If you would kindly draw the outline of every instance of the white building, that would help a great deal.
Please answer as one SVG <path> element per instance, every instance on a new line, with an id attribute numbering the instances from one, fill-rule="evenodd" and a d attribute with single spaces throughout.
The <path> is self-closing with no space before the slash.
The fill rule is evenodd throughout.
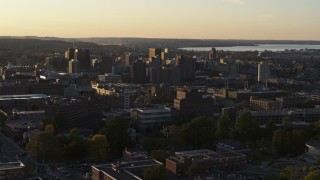
<path id="1" fill-rule="evenodd" d="M 148 127 L 151 127 L 160 126 L 164 125 L 170 121 L 171 121 L 171 108 L 161 107 L 159 108 L 140 108 L 132 110 L 131 116 L 136 122 L 139 127 L 139 128 L 144 129 Z"/>

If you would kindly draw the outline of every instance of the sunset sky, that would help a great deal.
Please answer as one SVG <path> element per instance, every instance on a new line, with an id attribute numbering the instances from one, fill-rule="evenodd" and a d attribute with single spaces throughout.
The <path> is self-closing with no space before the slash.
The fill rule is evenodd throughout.
<path id="1" fill-rule="evenodd" d="M 156 0 L 37 0 L 0 0 L 0 36 L 42 36 L 65 37 L 138 37 L 161 38 L 230 39 L 279 39 L 302 40 L 320 40 L 320 0 Z"/>

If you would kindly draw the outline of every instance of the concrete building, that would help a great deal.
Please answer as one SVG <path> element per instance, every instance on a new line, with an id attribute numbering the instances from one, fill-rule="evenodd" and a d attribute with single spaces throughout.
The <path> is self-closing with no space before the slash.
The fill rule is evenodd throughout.
<path id="1" fill-rule="evenodd" d="M 175 152 L 175 156 L 170 157 L 166 159 L 166 168 L 177 176 L 186 176 L 189 168 L 194 163 L 199 163 L 201 169 L 208 170 L 215 169 L 225 171 L 236 171 L 244 169 L 246 166 L 246 156 L 240 153 L 232 152 L 233 151 L 219 153 L 206 149 L 199 150 L 187 151 L 179 152 Z"/>
<path id="2" fill-rule="evenodd" d="M 159 127 L 168 124 L 171 120 L 171 108 L 161 107 L 159 108 L 143 108 L 133 109 L 131 112 L 131 116 L 135 124 L 142 130 L 144 130 L 149 127 L 151 128 L 155 127 Z"/>
<path id="3" fill-rule="evenodd" d="M 92 180 L 141 180 L 145 177 L 144 176 L 143 174 L 146 169 L 156 166 L 161 165 L 163 164 L 155 160 L 145 159 L 147 160 L 139 160 L 126 162 L 116 163 L 107 164 L 95 165 L 91 166 L 92 170 Z"/>
<path id="4" fill-rule="evenodd" d="M 176 64 L 178 68 L 179 66 L 180 72 L 180 77 L 181 81 L 185 82 L 192 81 L 194 80 L 196 68 L 196 59 L 191 57 L 185 57 L 181 55 L 180 55 L 176 57 Z"/>
<path id="5" fill-rule="evenodd" d="M 176 96 L 174 100 L 174 109 L 175 107 L 179 111 L 181 115 L 191 115 L 189 114 L 198 115 L 207 115 L 209 116 L 213 114 L 214 110 L 214 102 L 212 97 L 205 97 L 203 92 L 198 91 L 200 90 L 195 89 L 183 88 L 179 88 L 181 89 L 177 89 Z"/>
<path id="6" fill-rule="evenodd" d="M 74 54 L 74 59 L 78 60 L 79 62 L 79 66 L 81 71 L 85 70 L 89 70 L 91 67 L 90 53 L 89 49 L 82 49 L 76 48 Z"/>
<path id="7" fill-rule="evenodd" d="M 149 60 L 150 60 L 155 57 L 159 57 L 160 59 L 161 56 L 161 52 L 163 51 L 159 48 L 149 48 Z"/>
<path id="8" fill-rule="evenodd" d="M 212 50 L 208 52 L 208 60 L 216 60 L 217 56 L 217 53 L 215 48 L 213 47 L 212 46 Z"/>
<path id="9" fill-rule="evenodd" d="M 121 75 L 112 74 L 110 73 L 105 73 L 107 74 L 101 75 L 98 76 L 99 82 L 108 83 L 120 83 L 122 82 L 122 78 Z"/>
<path id="10" fill-rule="evenodd" d="M 151 95 L 161 97 L 165 100 L 168 100 L 173 101 L 171 100 L 175 98 L 175 88 L 177 87 L 167 84 L 158 84 L 160 85 L 155 85 L 151 86 L 149 90 L 150 94 Z"/>
<path id="11" fill-rule="evenodd" d="M 19 110 L 31 111 L 32 110 L 44 110 L 45 108 L 45 103 L 48 96 L 41 94 L 26 94 L 24 95 L 1 95 L 0 98 L 0 105 L 1 109 L 7 113 L 7 114 L 11 114 L 12 113 L 12 109 L 15 108 Z"/>
<path id="12" fill-rule="evenodd" d="M 11 115 L 5 123 L 6 130 L 11 134 L 16 137 L 21 138 L 24 133 L 30 130 L 34 130 L 39 128 L 43 125 L 43 120 L 45 120 L 45 112 L 44 110 L 36 111 L 23 111 L 13 110 L 12 117 Z"/>
<path id="13" fill-rule="evenodd" d="M 263 60 L 265 61 L 261 61 L 258 65 L 258 82 L 260 82 L 265 83 L 270 77 L 270 69 L 269 60 Z"/>
<path id="14" fill-rule="evenodd" d="M 21 162 L 10 162 L 6 163 L 0 163 L 0 179 L 10 180 L 14 180 L 25 179 L 26 177 L 26 172 L 25 165 Z"/>
<path id="15" fill-rule="evenodd" d="M 145 83 L 147 79 L 146 76 L 146 63 L 141 60 L 138 60 L 134 62 L 131 67 L 131 75 L 132 83 L 141 84 Z"/>
<path id="16" fill-rule="evenodd" d="M 114 65 L 114 61 L 112 55 L 108 54 L 104 54 L 106 55 L 102 56 L 102 59 L 100 69 L 102 73 L 112 73 L 112 66 Z"/>
<path id="17" fill-rule="evenodd" d="M 99 103 L 96 99 L 83 97 L 84 98 L 69 98 L 53 97 L 49 99 L 48 99 L 45 111 L 46 113 L 46 118 L 49 120 L 59 120 L 67 126 L 70 127 L 76 127 L 89 125 L 93 125 L 94 123 L 95 118 L 99 117 L 100 115 L 100 111 L 101 107 Z"/>
<path id="18" fill-rule="evenodd" d="M 76 48 L 68 48 L 68 49 L 65 53 L 65 58 L 69 60 L 69 61 L 73 59 L 74 59 L 75 49 Z"/>
<path id="19" fill-rule="evenodd" d="M 318 162 L 320 159 L 320 141 L 318 140 L 312 140 L 305 143 L 305 144 L 307 148 L 306 152 L 314 162 L 314 163 L 318 163 Z"/>
<path id="20" fill-rule="evenodd" d="M 295 93 L 284 97 L 280 97 L 276 98 L 276 100 L 279 104 L 280 105 L 280 109 L 296 108 L 299 105 L 303 104 L 309 97 L 307 94 L 299 93 Z"/>
<path id="21" fill-rule="evenodd" d="M 68 62 L 69 64 L 68 68 L 68 72 L 73 74 L 81 72 L 80 71 L 80 64 L 78 60 L 73 59 Z"/>
<path id="22" fill-rule="evenodd" d="M 111 109 L 128 109 L 132 107 L 134 99 L 136 98 L 139 87 L 138 85 L 127 84 L 121 83 L 114 84 L 110 84 L 107 86 L 98 86 L 98 84 L 94 84 L 94 83 L 93 82 L 92 87 L 95 91 L 97 95 L 104 99 L 104 103 L 108 105 Z"/>
<path id="23" fill-rule="evenodd" d="M 255 96 L 251 96 L 250 99 L 250 109 L 254 111 L 264 111 L 273 110 L 277 110 L 281 109 L 280 107 L 280 103 L 276 101 L 267 99 L 261 99 Z"/>
<path id="24" fill-rule="evenodd" d="M 300 125 L 302 126 L 310 124 L 315 122 L 319 120 L 320 118 L 320 110 L 318 109 L 293 109 L 289 110 L 283 110 L 265 111 L 257 112 L 251 111 L 252 117 L 256 119 L 258 123 L 262 126 L 265 126 L 271 121 L 277 125 L 281 126 L 282 124 L 282 119 L 286 117 L 290 117 L 291 123 L 291 124 L 296 125 Z M 240 112 L 237 114 L 239 115 L 242 113 Z"/>
<path id="25" fill-rule="evenodd" d="M 162 66 L 164 67 L 148 67 L 147 70 L 147 74 L 149 81 L 150 82 L 155 84 L 166 83 L 176 83 L 180 82 L 180 69 L 178 68 L 172 67 L 168 67 Z"/>

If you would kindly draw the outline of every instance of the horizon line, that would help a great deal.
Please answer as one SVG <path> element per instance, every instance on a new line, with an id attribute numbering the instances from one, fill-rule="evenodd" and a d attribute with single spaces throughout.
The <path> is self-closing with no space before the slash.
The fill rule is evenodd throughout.
<path id="1" fill-rule="evenodd" d="M 136 37 L 118 36 L 112 37 L 104 36 L 106 37 L 101 36 L 93 37 L 95 36 L 89 37 L 66 37 L 48 36 L 36 36 L 32 35 L 16 36 L 5 35 L 1 35 L 0 38 L 33 38 L 31 37 L 40 38 L 48 38 L 67 39 L 86 39 L 103 38 L 107 38 L 122 39 L 120 38 L 127 39 L 157 39 L 162 40 L 160 39 L 169 40 L 213 40 L 211 41 L 217 40 L 221 40 L 230 41 L 234 40 L 241 41 L 307 41 L 320 42 L 320 38 L 319 40 L 302 39 L 304 40 L 290 39 L 244 39 L 238 38 L 240 39 L 232 38 L 228 39 L 204 38 L 172 38 L 162 37 L 164 38 L 158 37 Z"/>

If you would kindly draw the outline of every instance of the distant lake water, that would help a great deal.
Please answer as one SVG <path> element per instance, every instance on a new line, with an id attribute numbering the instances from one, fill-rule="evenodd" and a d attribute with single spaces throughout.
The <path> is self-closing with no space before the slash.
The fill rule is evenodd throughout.
<path id="1" fill-rule="evenodd" d="M 291 50 L 310 49 L 320 49 L 320 45 L 316 45 L 300 44 L 258 44 L 255 46 L 242 46 L 222 47 L 214 47 L 218 50 L 231 51 L 239 51 L 243 52 L 244 51 L 266 51 L 264 50 L 273 51 L 280 51 Z M 191 51 L 209 51 L 213 48 L 211 47 L 186 47 L 184 48 L 179 48 L 179 49 Z"/>

